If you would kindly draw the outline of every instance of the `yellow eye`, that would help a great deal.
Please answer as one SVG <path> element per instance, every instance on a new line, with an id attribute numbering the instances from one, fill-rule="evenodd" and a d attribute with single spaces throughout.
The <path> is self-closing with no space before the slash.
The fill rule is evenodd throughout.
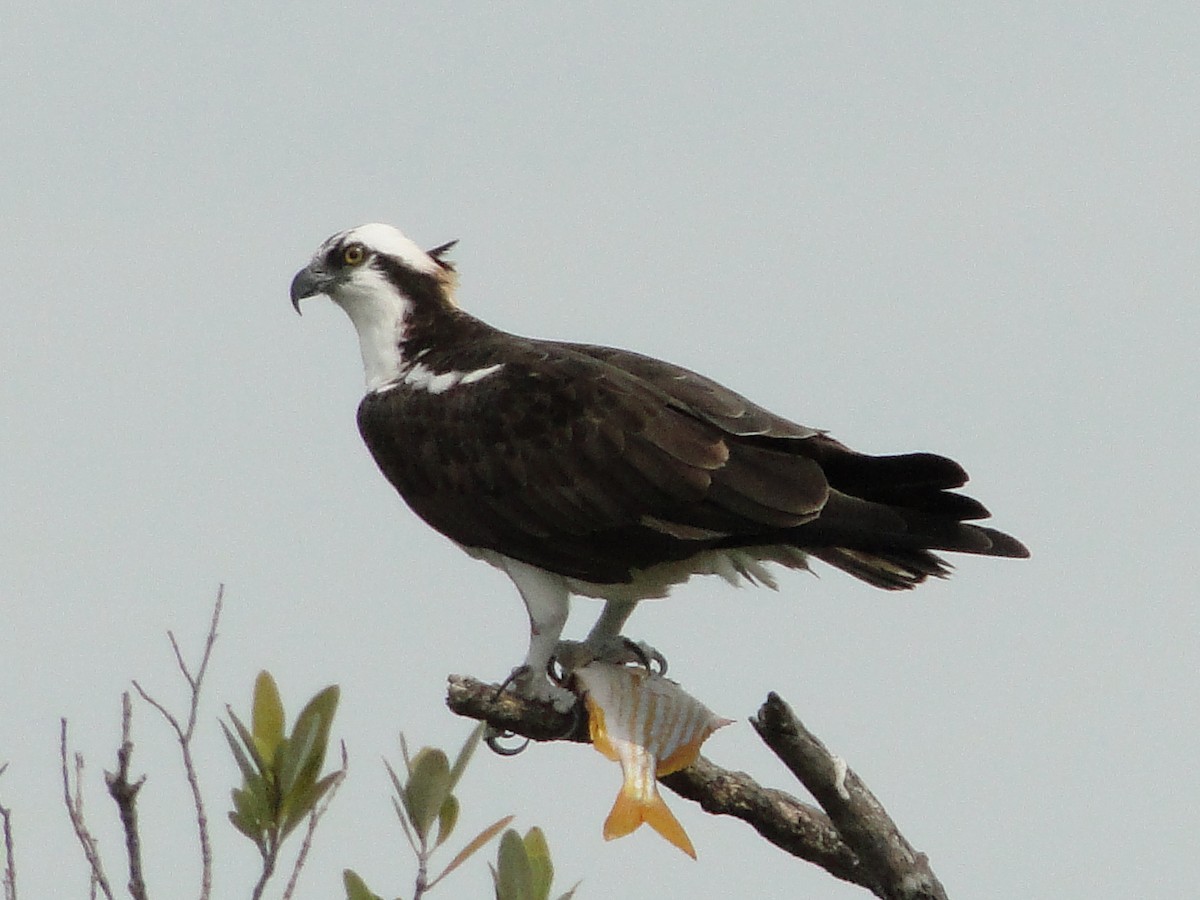
<path id="1" fill-rule="evenodd" d="M 346 265 L 357 266 L 363 263 L 366 257 L 366 252 L 364 246 L 359 243 L 354 243 L 347 246 L 343 252 L 343 260 Z"/>

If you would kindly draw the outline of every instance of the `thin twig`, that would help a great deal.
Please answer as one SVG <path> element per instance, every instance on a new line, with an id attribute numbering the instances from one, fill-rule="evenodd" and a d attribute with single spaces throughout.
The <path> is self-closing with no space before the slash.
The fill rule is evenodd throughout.
<path id="1" fill-rule="evenodd" d="M 145 782 L 145 775 L 132 784 L 128 781 L 130 759 L 133 751 L 131 736 L 132 710 L 129 692 L 124 692 L 122 696 L 123 711 L 122 716 L 122 739 L 118 754 L 118 766 L 116 774 L 105 772 L 105 778 L 109 793 L 116 803 L 125 834 L 129 869 L 128 889 L 134 900 L 148 900 L 143 872 L 136 806 L 137 795 Z"/>
<path id="2" fill-rule="evenodd" d="M 279 843 L 275 840 L 268 849 L 262 849 L 263 868 L 260 877 L 253 890 L 251 896 L 252 900 L 260 900 L 266 885 L 274 872 L 279 850 Z"/>
<path id="3" fill-rule="evenodd" d="M 159 712 L 175 733 L 180 747 L 186 778 L 191 791 L 198 829 L 202 866 L 200 900 L 210 900 L 212 884 L 212 855 L 207 815 L 191 750 L 191 744 L 196 724 L 203 682 L 217 636 L 217 630 L 223 606 L 224 585 L 219 585 L 200 663 L 194 676 L 186 663 L 174 634 L 168 630 L 168 636 L 179 669 L 190 687 L 190 700 L 186 728 L 165 706 L 152 696 L 135 680 L 133 685 L 141 697 Z"/>
<path id="4" fill-rule="evenodd" d="M 104 871 L 97 844 L 86 825 L 83 812 L 82 777 L 84 762 L 81 754 L 75 754 L 75 791 L 72 791 L 71 773 L 68 760 L 67 718 L 61 718 L 60 754 L 64 799 L 72 826 L 89 865 L 93 895 L 97 885 L 109 900 L 113 900 L 113 894 Z"/>
<path id="5" fill-rule="evenodd" d="M 5 862 L 3 883 L 5 900 L 17 900 L 17 885 L 15 863 L 14 842 L 10 808 L 0 805 L 0 821 L 2 821 L 3 840 L 5 852 Z M 8 769 L 8 763 L 6 762 L 0 766 L 0 777 Z"/>
<path id="6" fill-rule="evenodd" d="M 321 819 L 325 814 L 345 779 L 348 769 L 348 757 L 345 742 L 341 741 L 341 767 L 321 802 L 310 815 L 306 832 L 286 887 L 280 900 L 291 900 L 300 873 L 311 847 L 316 829 Z"/>

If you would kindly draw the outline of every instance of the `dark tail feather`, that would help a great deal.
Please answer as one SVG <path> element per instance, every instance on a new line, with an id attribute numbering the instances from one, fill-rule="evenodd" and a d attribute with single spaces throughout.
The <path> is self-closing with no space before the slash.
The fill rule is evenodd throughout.
<path id="1" fill-rule="evenodd" d="M 965 484 L 969 478 L 962 466 L 947 457 L 925 452 L 883 456 L 871 456 L 854 451 L 832 438 L 823 436 L 806 445 L 807 453 L 820 464 L 830 485 L 839 492 L 870 501 L 940 516 L 949 516 L 958 521 L 988 518 L 990 514 L 984 505 L 972 498 L 948 492 Z"/>
<path id="2" fill-rule="evenodd" d="M 911 589 L 931 576 L 942 578 L 949 576 L 950 565 L 939 557 L 927 551 L 891 551 L 875 552 L 863 551 L 842 547 L 811 549 L 812 555 L 873 586 L 887 590 L 898 590 Z"/>
<path id="3" fill-rule="evenodd" d="M 949 565 L 930 551 L 941 550 L 989 556 L 1024 558 L 1030 553 L 1020 541 L 998 530 L 959 521 L 956 516 L 928 512 L 929 503 L 917 508 L 889 505 L 833 492 L 822 514 L 816 521 L 793 530 L 797 544 L 824 561 L 875 586 L 891 590 L 912 588 L 930 577 L 944 577 L 949 574 Z M 942 494 L 948 498 L 962 495 Z"/>

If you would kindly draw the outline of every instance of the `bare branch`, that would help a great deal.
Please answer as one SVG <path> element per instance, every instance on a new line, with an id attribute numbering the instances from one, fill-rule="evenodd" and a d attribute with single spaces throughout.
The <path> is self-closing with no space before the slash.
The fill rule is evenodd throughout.
<path id="1" fill-rule="evenodd" d="M 860 885 L 859 861 L 823 812 L 781 790 L 761 786 L 746 773 L 727 770 L 700 756 L 691 766 L 662 778 L 661 783 L 680 796 L 698 803 L 706 812 L 740 819 L 755 829 L 763 838 L 788 853 L 819 866 L 840 879 Z"/>
<path id="2" fill-rule="evenodd" d="M 200 900 L 210 900 L 212 887 L 212 854 L 207 815 L 191 750 L 191 743 L 195 728 L 203 683 L 217 634 L 217 630 L 223 605 L 224 585 L 219 585 L 211 620 L 199 666 L 194 675 L 186 663 L 173 633 L 167 632 L 178 667 L 190 687 L 190 699 L 186 728 L 165 706 L 152 696 L 135 680 L 132 684 L 143 700 L 155 708 L 174 731 L 180 747 L 186 777 L 191 791 L 198 829 L 202 864 Z"/>
<path id="3" fill-rule="evenodd" d="M 130 695 L 125 691 L 122 696 L 123 709 L 122 718 L 122 739 L 118 754 L 118 766 L 116 774 L 105 772 L 105 778 L 109 793 L 118 806 L 119 814 L 125 834 L 129 869 L 128 889 L 134 900 L 147 900 L 147 896 L 142 867 L 140 836 L 138 829 L 136 803 L 138 793 L 145 782 L 145 775 L 132 784 L 128 781 L 129 765 L 133 750 L 131 735 L 131 721 L 132 715 Z"/>
<path id="4" fill-rule="evenodd" d="M 878 896 L 898 900 L 946 900 L 946 892 L 930 868 L 928 858 L 913 848 L 875 797 L 841 759 L 834 756 L 816 736 L 809 732 L 780 697 L 772 691 L 751 723 L 762 739 L 807 788 L 827 812 L 842 838 L 855 852 L 873 884 L 871 888 Z"/>
<path id="5" fill-rule="evenodd" d="M 348 770 L 348 757 L 345 742 L 341 741 L 341 767 L 325 796 L 309 816 L 307 830 L 287 885 L 280 900 L 291 900 L 300 872 L 305 862 L 313 841 L 315 831 L 321 819 L 328 809 L 346 777 Z"/>
<path id="6" fill-rule="evenodd" d="M 468 676 L 450 675 L 448 681 L 447 704 L 452 711 L 459 715 L 486 722 L 495 729 L 521 735 L 536 741 L 566 740 L 583 743 L 590 743 L 586 717 L 572 711 L 560 712 L 549 701 L 541 702 L 522 697 L 510 691 L 501 691 L 497 685 L 484 683 Z"/>
<path id="7" fill-rule="evenodd" d="M 72 788 L 72 779 L 68 759 L 67 719 L 61 719 L 60 754 L 64 800 L 73 829 L 80 843 L 88 863 L 94 892 L 96 885 L 102 890 L 107 900 L 113 900 L 113 894 L 104 871 L 97 844 L 86 825 L 83 814 L 82 790 L 83 756 L 75 753 L 74 792 Z"/>
<path id="8" fill-rule="evenodd" d="M 15 864 L 14 841 L 10 808 L 0 805 L 0 821 L 2 825 L 3 840 L 5 853 L 5 861 L 3 882 L 5 900 L 17 900 L 17 885 Z M 0 766 L 0 777 L 8 769 L 8 763 L 6 762 Z"/>
<path id="9" fill-rule="evenodd" d="M 274 843 L 269 850 L 262 850 L 263 867 L 259 879 L 254 888 L 251 895 L 252 900 L 260 900 L 267 883 L 274 873 L 279 847 L 278 843 Z"/>
<path id="10" fill-rule="evenodd" d="M 912 849 L 862 782 L 802 727 L 778 697 L 772 693 L 753 722 L 765 742 L 791 767 L 791 759 L 774 739 L 777 734 L 803 734 L 823 752 L 820 763 L 823 780 L 811 783 L 793 767 L 826 812 L 781 791 L 762 787 L 747 774 L 725 770 L 701 756 L 690 767 L 662 778 L 661 783 L 682 797 L 698 803 L 708 812 L 738 818 L 752 826 L 763 838 L 791 854 L 818 865 L 836 877 L 865 888 L 880 897 L 898 900 L 944 900 L 945 894 L 924 857 Z M 552 740 L 589 741 L 585 717 L 556 711 L 551 704 L 528 700 L 465 676 L 450 676 L 447 703 L 456 714 L 487 722 L 495 728 L 541 741 Z M 899 842 L 894 854 L 880 862 L 878 854 L 893 841 Z M 840 796 L 839 790 L 849 790 L 849 803 Z M 788 719 L 798 727 L 788 730 Z"/>

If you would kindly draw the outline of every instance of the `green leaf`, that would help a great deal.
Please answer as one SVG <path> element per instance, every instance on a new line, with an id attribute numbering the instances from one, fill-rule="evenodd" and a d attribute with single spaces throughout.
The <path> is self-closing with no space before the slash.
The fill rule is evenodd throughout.
<path id="1" fill-rule="evenodd" d="M 449 789 L 453 790 L 457 785 L 481 741 L 486 725 L 481 722 L 469 734 L 451 768 Z"/>
<path id="2" fill-rule="evenodd" d="M 407 840 L 414 853 L 419 856 L 421 852 L 414 838 L 408 818 L 407 813 L 402 804 L 400 799 L 392 797 L 392 804 Z"/>
<path id="3" fill-rule="evenodd" d="M 391 799 L 399 821 L 410 846 L 416 854 L 420 852 L 411 829 L 405 789 L 394 769 L 384 757 L 383 762 L 391 780 L 396 794 Z M 411 767 L 407 770 L 411 773 Z M 406 766 L 408 762 L 406 757 Z"/>
<path id="4" fill-rule="evenodd" d="M 268 799 L 265 795 L 265 790 L 261 780 L 249 784 L 243 789 L 234 788 L 231 792 L 235 810 L 239 816 L 249 823 L 253 823 L 261 829 L 272 823 L 273 818 Z"/>
<path id="5" fill-rule="evenodd" d="M 437 817 L 449 790 L 450 769 L 448 760 L 444 752 L 438 749 L 425 747 L 421 749 L 412 760 L 412 773 L 405 788 L 404 801 L 412 826 L 423 843 L 434 821 Z"/>
<path id="6" fill-rule="evenodd" d="M 461 806 L 453 793 L 446 795 L 438 814 L 438 832 L 435 847 L 440 846 L 450 837 L 457 823 Z"/>
<path id="7" fill-rule="evenodd" d="M 259 774 L 256 770 L 233 734 L 224 722 L 219 722 L 242 774 L 243 780 L 248 782 Z"/>
<path id="8" fill-rule="evenodd" d="M 530 864 L 532 879 L 532 900 L 548 900 L 554 872 L 549 850 L 543 831 L 535 825 L 526 834 L 523 841 Z"/>
<path id="9" fill-rule="evenodd" d="M 244 821 L 238 816 L 236 812 L 228 812 L 229 819 L 236 829 L 261 848 L 263 845 L 263 834 L 251 824 Z"/>
<path id="10" fill-rule="evenodd" d="M 345 869 L 343 873 L 343 879 L 347 900 L 383 900 L 380 896 L 375 894 L 368 889 L 365 883 L 353 870 Z"/>
<path id="11" fill-rule="evenodd" d="M 406 739 L 402 731 L 399 735 L 399 741 L 403 759 L 405 763 L 407 774 L 411 777 L 412 765 Z"/>
<path id="12" fill-rule="evenodd" d="M 263 760 L 273 763 L 278 745 L 283 736 L 284 722 L 284 711 L 276 683 L 270 673 L 264 670 L 257 676 L 253 698 L 251 729 L 257 749 Z"/>
<path id="13" fill-rule="evenodd" d="M 430 889 L 466 861 L 470 857 L 485 845 L 511 823 L 515 816 L 509 815 L 499 820 L 481 832 L 456 855 L 442 872 L 429 885 Z"/>
<path id="14" fill-rule="evenodd" d="M 237 829 L 261 847 L 266 838 L 267 831 L 272 821 L 272 817 L 262 795 L 263 790 L 260 779 L 259 784 L 247 789 L 232 789 L 231 794 L 234 810 L 228 814 L 231 821 Z"/>
<path id="15" fill-rule="evenodd" d="M 329 734 L 336 711 L 341 691 L 337 685 L 332 685 L 321 691 L 311 699 L 298 716 L 291 736 L 292 742 L 301 743 L 300 737 L 307 734 L 308 730 L 315 727 L 311 749 L 302 754 L 297 780 L 306 779 L 311 783 L 316 781 L 324 764 Z"/>
<path id="16" fill-rule="evenodd" d="M 515 830 L 508 829 L 501 838 L 498 854 L 497 893 L 499 900 L 533 900 L 533 875 L 528 856 L 524 843 Z"/>
<path id="17" fill-rule="evenodd" d="M 311 770 L 308 764 L 314 751 L 319 729 L 319 723 L 315 717 L 310 717 L 302 723 L 298 722 L 290 737 L 281 740 L 275 762 L 277 778 L 281 793 L 285 797 L 295 789 L 300 790 L 310 786 L 319 772 Z"/>
<path id="18" fill-rule="evenodd" d="M 315 785 L 306 787 L 301 794 L 295 795 L 286 812 L 282 826 L 281 840 L 287 836 L 292 830 L 312 812 L 323 797 L 341 778 L 345 772 L 341 770 L 329 774 Z M 302 789 L 297 787 L 297 792 Z"/>
<path id="19" fill-rule="evenodd" d="M 232 710 L 232 708 L 227 706 L 227 712 L 236 729 L 239 738 L 250 756 L 256 770 L 264 776 L 270 771 L 270 767 L 259 752 L 254 737 Z"/>
<path id="20" fill-rule="evenodd" d="M 402 801 L 405 791 L 404 787 L 395 771 L 385 757 L 383 761 L 397 795 Z"/>

